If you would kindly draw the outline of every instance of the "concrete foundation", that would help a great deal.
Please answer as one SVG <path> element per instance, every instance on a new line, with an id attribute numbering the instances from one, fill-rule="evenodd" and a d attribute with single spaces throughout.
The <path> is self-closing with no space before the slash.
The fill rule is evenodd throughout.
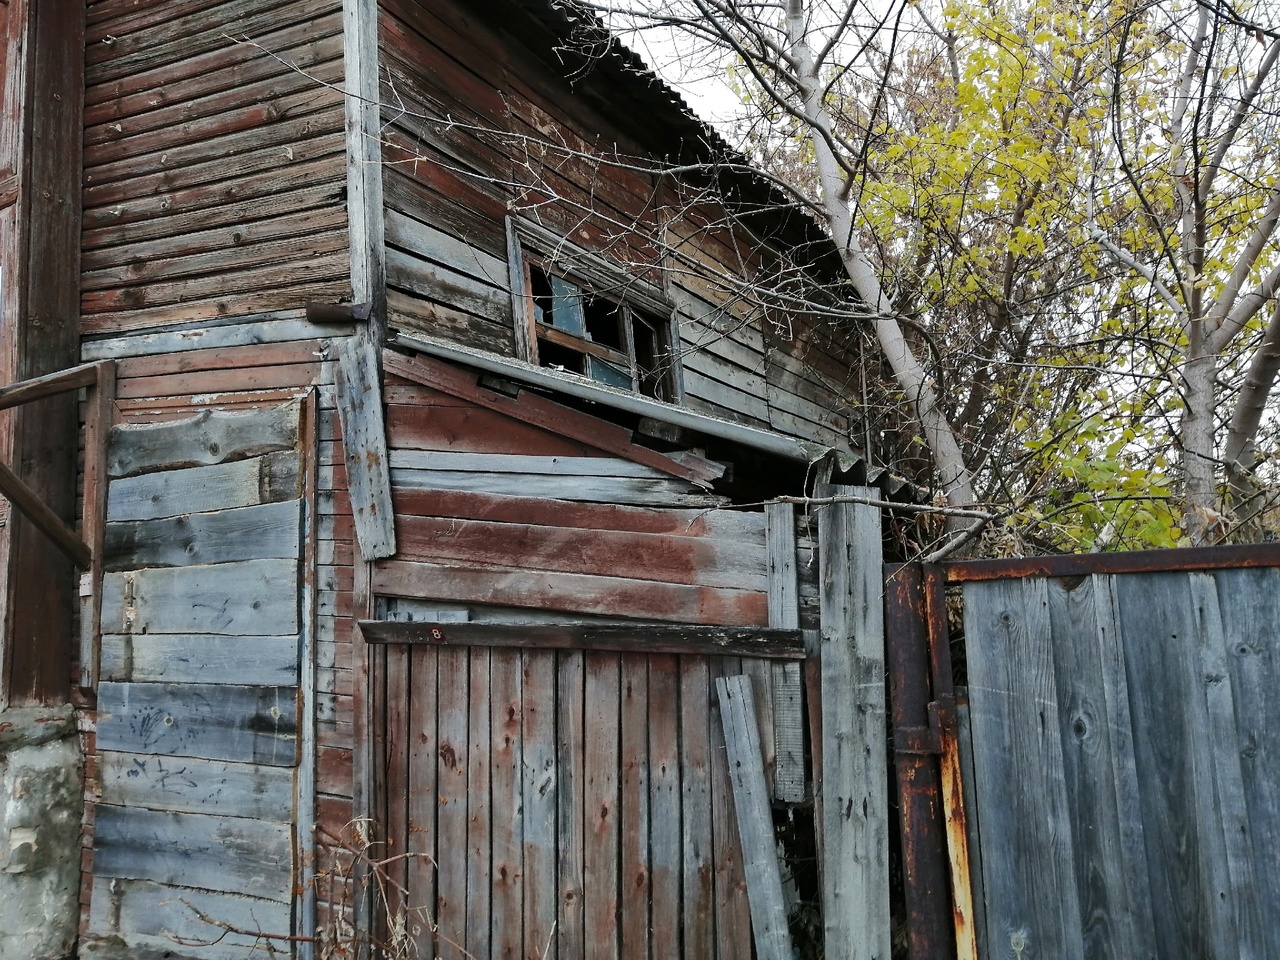
<path id="1" fill-rule="evenodd" d="M 71 706 L 0 710 L 0 960 L 62 960 L 73 953 L 79 920 L 78 896 L 80 875 L 83 762 Z"/>

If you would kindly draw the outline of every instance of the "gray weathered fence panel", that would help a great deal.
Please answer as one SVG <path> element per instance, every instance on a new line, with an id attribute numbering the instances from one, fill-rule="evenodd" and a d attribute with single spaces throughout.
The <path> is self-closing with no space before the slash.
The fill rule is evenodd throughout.
<path id="1" fill-rule="evenodd" d="M 965 633 L 969 676 L 978 836 L 987 920 L 985 957 L 1062 957 L 1078 947 L 1086 958 L 1280 958 L 1280 737 L 1280 655 L 1280 570 L 1268 569 L 1099 575 L 1081 580 L 1032 578 L 965 585 Z M 1054 946 L 1045 937 L 1056 929 L 1067 939 Z"/>
<path id="2" fill-rule="evenodd" d="M 1234 696 L 1236 731 L 1234 745 L 1240 760 L 1247 809 L 1254 870 L 1263 925 L 1261 933 L 1267 957 L 1280 960 L 1280 876 L 1280 678 L 1280 569 L 1222 571 L 1215 576 L 1226 646 L 1226 666 Z"/>
<path id="3" fill-rule="evenodd" d="M 1206 825 L 1215 845 L 1221 844 L 1226 863 L 1226 876 L 1230 892 L 1223 919 L 1231 924 L 1238 939 L 1238 955 L 1242 957 L 1265 957 L 1249 836 L 1249 821 L 1236 733 L 1234 696 L 1228 674 L 1226 643 L 1213 576 L 1207 573 L 1189 573 L 1190 594 L 1200 629 L 1197 635 L 1199 659 L 1192 664 L 1199 667 L 1209 722 L 1201 731 L 1207 742 L 1206 754 L 1212 762 L 1211 781 L 1215 789 L 1215 806 Z"/>
<path id="4" fill-rule="evenodd" d="M 1084 956 L 1078 903 L 1072 894 L 1075 872 L 1060 735 L 1047 589 L 1042 581 L 997 581 L 972 586 L 965 594 L 965 636 L 969 638 L 970 706 L 983 851 L 983 884 L 987 901 L 987 945 L 992 957 L 1016 957 L 1020 960 L 1075 960 Z"/>
<path id="5" fill-rule="evenodd" d="M 1106 655 L 1116 633 L 1109 581 L 1097 577 L 1072 586 L 1058 579 L 1047 582 L 1063 760 L 1072 830 L 1073 858 L 1086 957 L 1139 957 L 1152 939 L 1151 910 L 1144 893 L 1145 855 L 1141 845 L 1125 844 L 1124 831 L 1131 822 L 1140 831 L 1136 804 L 1122 812 L 1120 796 L 1137 797 L 1138 786 L 1128 736 L 1128 691 L 1122 660 L 1117 664 Z M 1123 729 L 1110 721 L 1123 711 Z"/>
<path id="6" fill-rule="evenodd" d="M 1125 639 L 1126 666 L 1132 691 L 1131 706 L 1154 917 L 1161 919 L 1156 928 L 1158 954 L 1164 957 L 1201 957 L 1218 960 L 1239 956 L 1237 937 L 1224 903 L 1232 896 L 1214 794 L 1213 770 L 1203 676 L 1199 668 L 1198 644 L 1199 624 L 1186 573 L 1128 575 L 1115 580 Z"/>

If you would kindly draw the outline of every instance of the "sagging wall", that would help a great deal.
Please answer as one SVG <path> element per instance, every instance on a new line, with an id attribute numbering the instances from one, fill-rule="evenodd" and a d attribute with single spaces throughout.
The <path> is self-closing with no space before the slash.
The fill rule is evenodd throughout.
<path id="1" fill-rule="evenodd" d="M 767 321 L 734 280 L 761 268 L 753 237 L 722 225 L 723 213 L 652 174 L 608 163 L 609 155 L 633 158 L 674 149 L 671 131 L 648 126 L 652 144 L 621 132 L 622 123 L 593 74 L 571 85 L 549 52 L 561 41 L 512 3 L 505 31 L 487 14 L 460 3 L 382 0 L 379 11 L 389 324 L 509 355 L 520 355 L 512 304 L 512 240 L 506 225 L 510 216 L 527 218 L 573 246 L 601 255 L 620 272 L 620 288 L 631 275 L 663 289 L 677 315 L 677 362 L 683 369 L 683 400 L 695 410 L 845 448 L 864 413 L 856 409 L 861 384 L 852 378 L 862 347 L 831 328 L 789 313 Z M 546 60 L 530 51 L 546 46 Z"/>

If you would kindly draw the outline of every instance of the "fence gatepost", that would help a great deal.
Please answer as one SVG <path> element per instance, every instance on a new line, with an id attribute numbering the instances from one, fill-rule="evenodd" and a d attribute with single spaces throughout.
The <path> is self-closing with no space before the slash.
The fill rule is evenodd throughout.
<path id="1" fill-rule="evenodd" d="M 820 788 L 822 802 L 824 943 L 826 960 L 887 960 L 890 954 L 885 656 L 883 608 L 881 522 L 879 508 L 852 501 L 877 499 L 879 493 L 862 487 L 819 485 L 815 495 L 821 499 L 847 497 L 851 500 L 818 507 L 821 577 L 821 613 L 820 670 L 823 773 Z"/>

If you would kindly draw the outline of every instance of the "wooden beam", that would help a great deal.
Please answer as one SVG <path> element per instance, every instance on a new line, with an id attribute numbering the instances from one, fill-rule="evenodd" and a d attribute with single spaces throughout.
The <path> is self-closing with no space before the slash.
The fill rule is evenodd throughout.
<path id="1" fill-rule="evenodd" d="M 351 501 L 356 534 L 362 558 L 366 561 L 393 556 L 396 549 L 390 478 L 380 379 L 374 348 L 365 339 L 353 337 L 343 343 L 339 356 L 339 373 L 336 399 L 342 427 L 348 488 Z"/>
<path id="2" fill-rule="evenodd" d="M 79 685 L 86 690 L 96 689 L 101 670 L 101 608 L 102 558 L 105 535 L 108 480 L 108 439 L 114 418 L 117 370 L 115 361 L 105 361 L 95 365 L 98 377 L 88 400 L 85 417 L 85 449 L 82 500 L 82 532 L 91 553 L 91 566 L 80 591 L 81 633 L 79 665 Z"/>
<path id="3" fill-rule="evenodd" d="M 0 495 L 4 496 L 16 507 L 80 568 L 85 569 L 91 565 L 92 558 L 90 549 L 34 491 L 26 484 L 7 466 L 0 462 Z"/>
<path id="4" fill-rule="evenodd" d="M 772 664 L 772 722 L 776 762 L 774 776 L 774 797 L 783 802 L 800 803 L 805 797 L 804 722 L 801 692 L 801 668 L 799 664 Z M 773 627 L 796 629 L 800 627 L 799 612 L 794 507 L 790 504 L 768 504 L 766 508 L 766 534 L 769 624 Z"/>
<path id="5" fill-rule="evenodd" d="M 378 40 L 378 3 L 374 0 L 342 0 L 344 46 L 348 214 L 353 299 L 372 304 L 367 322 L 355 336 L 371 346 L 382 343 L 386 334 L 386 259 L 381 142 Z"/>
<path id="6" fill-rule="evenodd" d="M 443 646 L 472 646 L 632 652 L 724 656 L 743 656 L 794 660 L 804 658 L 803 638 L 799 629 L 747 628 L 650 624 L 511 624 L 468 622 L 437 623 L 377 621 L 361 620 L 359 625 L 367 644 L 425 644 Z"/>
<path id="7" fill-rule="evenodd" d="M 0 411 L 30 402 L 81 388 L 95 385 L 99 379 L 98 363 L 80 365 L 64 370 L 0 387 Z"/>
<path id="8" fill-rule="evenodd" d="M 716 684 L 738 829 L 741 845 L 757 960 L 792 960 L 793 955 L 777 855 L 777 845 L 757 730 L 757 723 L 749 676 L 717 678 Z"/>

